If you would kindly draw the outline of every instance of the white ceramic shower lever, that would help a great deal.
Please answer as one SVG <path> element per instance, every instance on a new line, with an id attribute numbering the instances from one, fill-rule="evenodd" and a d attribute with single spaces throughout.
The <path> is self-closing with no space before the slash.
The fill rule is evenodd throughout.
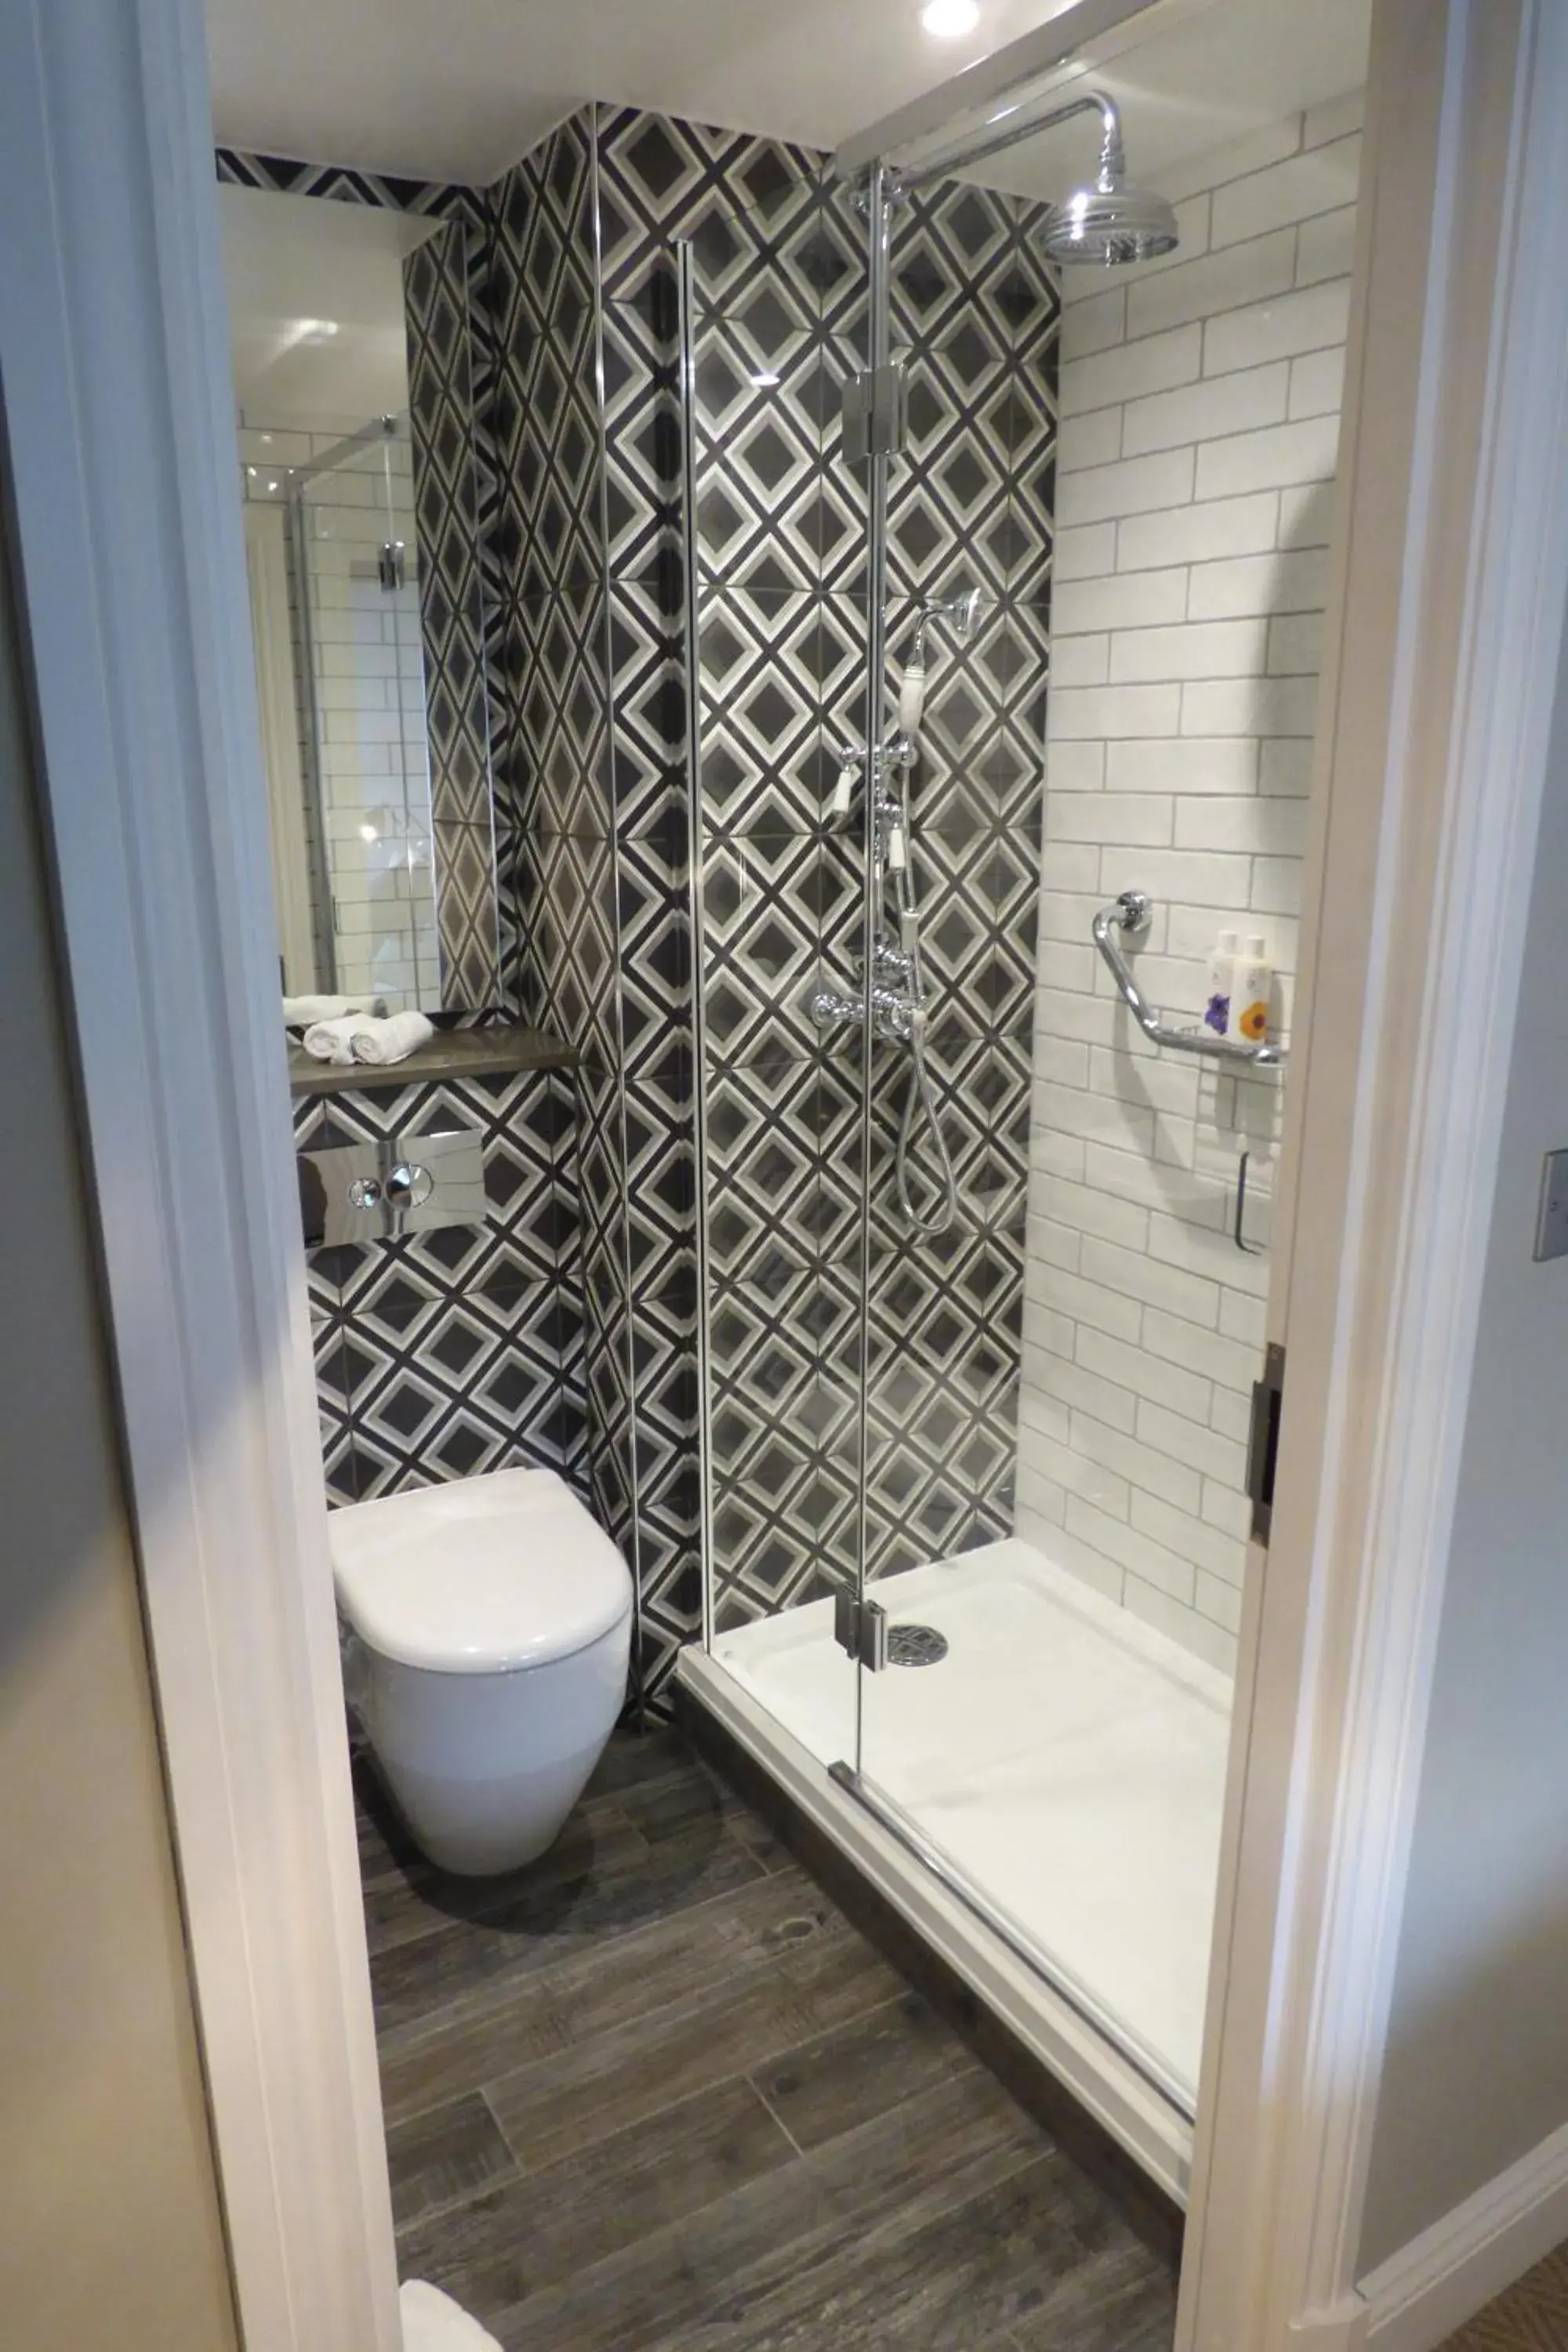
<path id="1" fill-rule="evenodd" d="M 846 747 L 838 751 L 839 772 L 828 803 L 829 815 L 837 820 L 848 816 L 863 764 L 863 755 L 853 748 Z"/>

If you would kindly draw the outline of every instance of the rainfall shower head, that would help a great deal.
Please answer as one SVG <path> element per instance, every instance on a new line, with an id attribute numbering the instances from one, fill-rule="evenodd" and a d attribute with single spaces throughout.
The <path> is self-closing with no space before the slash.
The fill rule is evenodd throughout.
<path id="1" fill-rule="evenodd" d="M 1085 100 L 1099 107 L 1103 123 L 1100 166 L 1094 184 L 1075 192 L 1049 212 L 1040 241 L 1048 256 L 1060 264 L 1095 264 L 1109 268 L 1143 261 L 1173 250 L 1179 240 L 1173 208 L 1164 197 L 1128 183 L 1119 115 L 1113 101 L 1100 93 L 1085 93 Z"/>

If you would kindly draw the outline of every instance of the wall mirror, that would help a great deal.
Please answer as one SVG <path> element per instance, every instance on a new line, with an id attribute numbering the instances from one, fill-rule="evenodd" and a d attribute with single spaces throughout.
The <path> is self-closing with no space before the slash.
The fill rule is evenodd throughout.
<path id="1" fill-rule="evenodd" d="M 464 233 L 459 224 L 319 197 L 227 186 L 219 189 L 238 425 L 238 447 L 284 994 L 339 993 L 385 998 L 388 1010 L 477 1011 L 500 1000 L 496 877 Z"/>

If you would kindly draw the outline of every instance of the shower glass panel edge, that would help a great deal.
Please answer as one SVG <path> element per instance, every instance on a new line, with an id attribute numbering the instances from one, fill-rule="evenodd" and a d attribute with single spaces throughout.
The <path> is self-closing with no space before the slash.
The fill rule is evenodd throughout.
<path id="1" fill-rule="evenodd" d="M 863 1192 L 855 1180 L 866 1098 L 845 1041 L 826 1039 L 808 1019 L 809 999 L 828 971 L 842 980 L 864 919 L 854 827 L 829 808 L 839 748 L 862 732 L 868 638 L 860 490 L 837 467 L 841 380 L 863 363 L 864 269 L 848 199 L 804 158 L 796 174 L 759 198 L 742 184 L 717 188 L 691 234 L 677 244 L 690 832 L 689 887 L 693 1016 L 702 1646 L 720 1662 L 735 1632 L 786 1635 L 792 1617 L 860 1593 L 860 1348 L 865 1318 Z M 818 1734 L 833 1756 L 853 1748 L 856 1679 L 848 1656 L 840 1654 Z"/>
<path id="2" fill-rule="evenodd" d="M 1037 585 L 1028 540 L 1036 528 L 1049 535 L 1050 517 L 1017 513 L 1014 501 L 1023 473 L 1005 461 L 1012 535 L 994 568 L 972 572 L 962 530 L 918 562 L 910 543 L 900 543 L 897 602 L 889 561 L 895 483 L 900 516 L 918 494 L 914 478 L 931 459 L 921 439 L 922 415 L 941 408 L 947 390 L 941 334 L 929 344 L 917 304 L 905 291 L 895 312 L 895 274 L 926 270 L 944 198 L 962 205 L 963 192 L 936 185 L 912 204 L 901 199 L 898 175 L 879 163 L 863 184 L 870 310 L 868 361 L 874 373 L 898 359 L 911 412 L 903 448 L 874 449 L 868 459 L 868 649 L 863 971 L 871 972 L 883 892 L 892 879 L 879 873 L 869 798 L 879 754 L 892 760 L 900 725 L 900 694 L 892 665 L 922 608 L 941 599 L 952 604 L 974 593 L 990 608 L 989 623 L 972 624 L 981 646 L 1015 619 L 1014 600 L 1027 601 Z M 829 1776 L 963 1906 L 1115 2048 L 1156 2093 L 1189 2123 L 1193 2120 L 1196 2091 L 1063 1954 L 1053 1949 L 1010 1909 L 1004 1889 L 965 1864 L 914 1805 L 945 1781 L 963 1787 L 975 1759 L 964 1754 L 966 1726 L 942 1695 L 943 1661 L 928 1671 L 868 1663 L 882 1647 L 863 1643 L 857 1669 L 856 1742 L 853 1756 L 832 1759 Z M 872 1328 L 878 1283 L 912 1282 L 915 1271 L 940 1270 L 943 1247 L 965 1247 L 962 1231 L 972 1223 L 982 1234 L 994 1210 L 978 1186 L 964 1188 L 954 1221 L 957 1238 L 890 1232 L 899 1223 L 893 1168 L 877 1160 L 873 1125 L 881 1089 L 884 1135 L 892 1118 L 891 1100 L 916 1081 L 911 1045 L 882 1045 L 878 1061 L 871 1023 L 862 1024 L 865 1318 L 862 1328 L 861 1455 L 865 1475 L 860 1517 L 860 1597 L 863 1609 L 884 1614 L 884 1635 L 901 1627 L 944 1574 L 949 1552 L 957 1583 L 967 1548 L 999 1529 L 986 1530 L 981 1505 L 951 1521 L 951 1542 L 930 1527 L 928 1549 L 907 1558 L 920 1522 L 910 1517 L 889 1542 L 886 1527 L 874 1547 L 870 1522 L 873 1496 L 889 1486 L 889 1467 L 905 1412 L 916 1410 L 926 1366 L 889 1343 L 900 1317 L 885 1301 L 880 1331 Z M 941 733 L 931 743 L 911 745 L 903 760 L 901 790 L 910 827 L 905 851 L 914 876 L 913 903 L 940 863 L 931 835 L 954 803 L 942 795 L 957 780 L 984 803 L 987 793 L 972 775 L 942 777 Z M 908 1692 L 928 1702 L 917 1710 L 917 1748 L 894 1757 L 887 1706 Z M 977 297 L 968 296 L 953 306 L 947 331 L 979 336 L 996 331 L 998 318 L 980 315 Z M 945 989 L 939 972 L 927 990 L 935 1021 L 952 1020 L 962 989 Z M 955 667 L 957 649 L 945 635 L 928 651 L 933 688 L 940 692 L 943 665 Z M 998 350 L 1005 369 L 1017 364 L 1027 338 L 1016 312 L 1013 341 L 1004 332 Z M 1014 200 L 974 190 L 973 203 L 1022 220 Z M 990 424 L 969 425 L 970 455 Z M 977 1787 L 973 1797 L 1002 1807 L 1004 1789 L 981 1799 Z M 966 764 L 958 743 L 949 743 L 955 769 Z M 987 820 L 1016 804 L 1003 794 Z M 933 792 L 937 819 L 927 830 Z M 1015 706 L 1018 694 L 1004 689 L 1004 700 Z M 931 1383 L 940 1405 L 941 1378 Z M 905 1576 L 919 1591 L 905 1594 Z"/>

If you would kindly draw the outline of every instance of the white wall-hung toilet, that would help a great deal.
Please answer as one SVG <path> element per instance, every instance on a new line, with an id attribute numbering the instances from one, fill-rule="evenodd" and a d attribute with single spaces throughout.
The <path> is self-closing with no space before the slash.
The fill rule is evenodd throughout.
<path id="1" fill-rule="evenodd" d="M 617 1549 L 555 1472 L 522 1469 L 497 1472 L 336 1510 L 328 1519 L 339 1611 L 346 1625 L 345 1685 L 386 1786 L 421 1849 L 441 1868 L 477 1876 L 512 1869 L 542 1854 L 557 1835 L 605 1748 L 626 1697 L 634 1594 L 630 1572 Z"/>

